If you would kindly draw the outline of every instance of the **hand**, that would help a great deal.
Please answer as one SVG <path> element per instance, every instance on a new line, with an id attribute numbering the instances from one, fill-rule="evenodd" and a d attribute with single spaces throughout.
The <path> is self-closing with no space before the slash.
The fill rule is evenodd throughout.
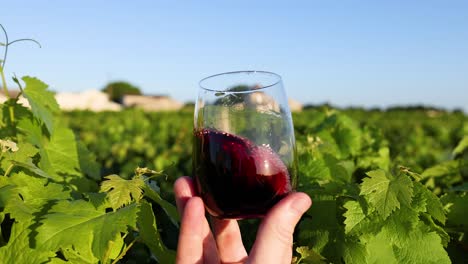
<path id="1" fill-rule="evenodd" d="M 304 193 L 293 193 L 284 198 L 271 209 L 264 218 L 258 230 L 256 240 L 248 256 L 243 244 L 239 227 L 236 220 L 224 220 L 212 218 L 212 231 L 205 216 L 204 204 L 201 198 L 196 197 L 192 180 L 188 177 L 181 177 L 175 182 L 174 189 L 178 209 L 182 218 L 181 223 L 176 262 L 178 264 L 201 264 L 222 263 L 226 264 L 243 263 L 285 263 L 290 264 L 292 259 L 293 232 L 296 225 L 304 213 L 311 205 L 311 199 Z"/>

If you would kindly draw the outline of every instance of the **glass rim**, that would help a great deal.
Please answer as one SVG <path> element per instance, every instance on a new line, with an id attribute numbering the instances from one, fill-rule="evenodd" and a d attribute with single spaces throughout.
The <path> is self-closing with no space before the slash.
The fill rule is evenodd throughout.
<path id="1" fill-rule="evenodd" d="M 209 76 L 204 78 L 199 81 L 199 87 L 204 90 L 214 92 L 227 92 L 235 94 L 236 93 L 248 93 L 250 92 L 262 90 L 276 85 L 282 81 L 282 77 L 278 74 L 273 72 L 268 71 L 256 70 L 241 70 L 239 71 L 233 71 L 220 73 L 212 75 Z M 205 81 L 212 78 L 217 77 L 224 75 L 241 74 L 239 73 L 244 73 L 251 74 L 253 73 L 258 74 L 256 73 L 263 74 L 268 74 L 273 76 L 277 79 L 271 83 L 255 89 L 242 91 L 229 91 L 217 89 L 211 89 L 204 86 L 201 84 Z"/>

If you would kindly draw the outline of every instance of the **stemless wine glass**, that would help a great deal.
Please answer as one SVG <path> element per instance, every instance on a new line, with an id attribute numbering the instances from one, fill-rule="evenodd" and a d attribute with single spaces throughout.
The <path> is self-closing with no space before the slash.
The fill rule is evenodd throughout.
<path id="1" fill-rule="evenodd" d="M 281 78 L 278 74 L 262 71 L 238 71 L 218 74 L 202 79 L 199 84 L 199 92 L 195 107 L 194 120 L 193 172 L 196 190 L 204 202 L 207 210 L 211 215 L 219 218 L 238 219 L 263 217 L 272 206 L 296 188 L 297 172 L 296 151 L 293 124 L 286 94 L 284 90 Z"/>

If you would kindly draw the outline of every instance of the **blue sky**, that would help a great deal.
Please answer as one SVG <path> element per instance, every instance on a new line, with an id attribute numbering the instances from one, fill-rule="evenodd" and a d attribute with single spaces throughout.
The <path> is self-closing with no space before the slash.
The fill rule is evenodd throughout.
<path id="1" fill-rule="evenodd" d="M 101 88 L 109 81 L 126 80 L 139 86 L 147 94 L 167 94 L 182 101 L 194 100 L 198 90 L 198 82 L 201 78 L 220 72 L 249 69 L 272 71 L 282 75 L 288 95 L 304 103 L 317 103 L 328 102 L 342 106 L 354 105 L 370 107 L 420 103 L 450 108 L 464 108 L 468 113 L 468 1 L 245 1 L 102 1 L 17 0 L 0 3 L 0 21 L 8 30 L 10 39 L 33 37 L 44 46 L 40 49 L 26 42 L 10 47 L 6 69 L 7 74 L 38 76 L 57 91 L 78 91 Z"/>

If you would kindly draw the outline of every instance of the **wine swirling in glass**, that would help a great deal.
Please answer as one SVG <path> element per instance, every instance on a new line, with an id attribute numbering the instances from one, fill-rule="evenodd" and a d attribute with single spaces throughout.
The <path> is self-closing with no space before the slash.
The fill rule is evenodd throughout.
<path id="1" fill-rule="evenodd" d="M 274 73 L 259 71 L 241 71 L 218 74 L 208 77 L 200 81 L 199 95 L 195 106 L 193 141 L 193 174 L 198 194 L 204 201 L 207 211 L 214 217 L 235 219 L 263 217 L 270 208 L 289 193 L 294 190 L 297 182 L 297 168 L 294 132 L 291 115 L 280 76 Z"/>

